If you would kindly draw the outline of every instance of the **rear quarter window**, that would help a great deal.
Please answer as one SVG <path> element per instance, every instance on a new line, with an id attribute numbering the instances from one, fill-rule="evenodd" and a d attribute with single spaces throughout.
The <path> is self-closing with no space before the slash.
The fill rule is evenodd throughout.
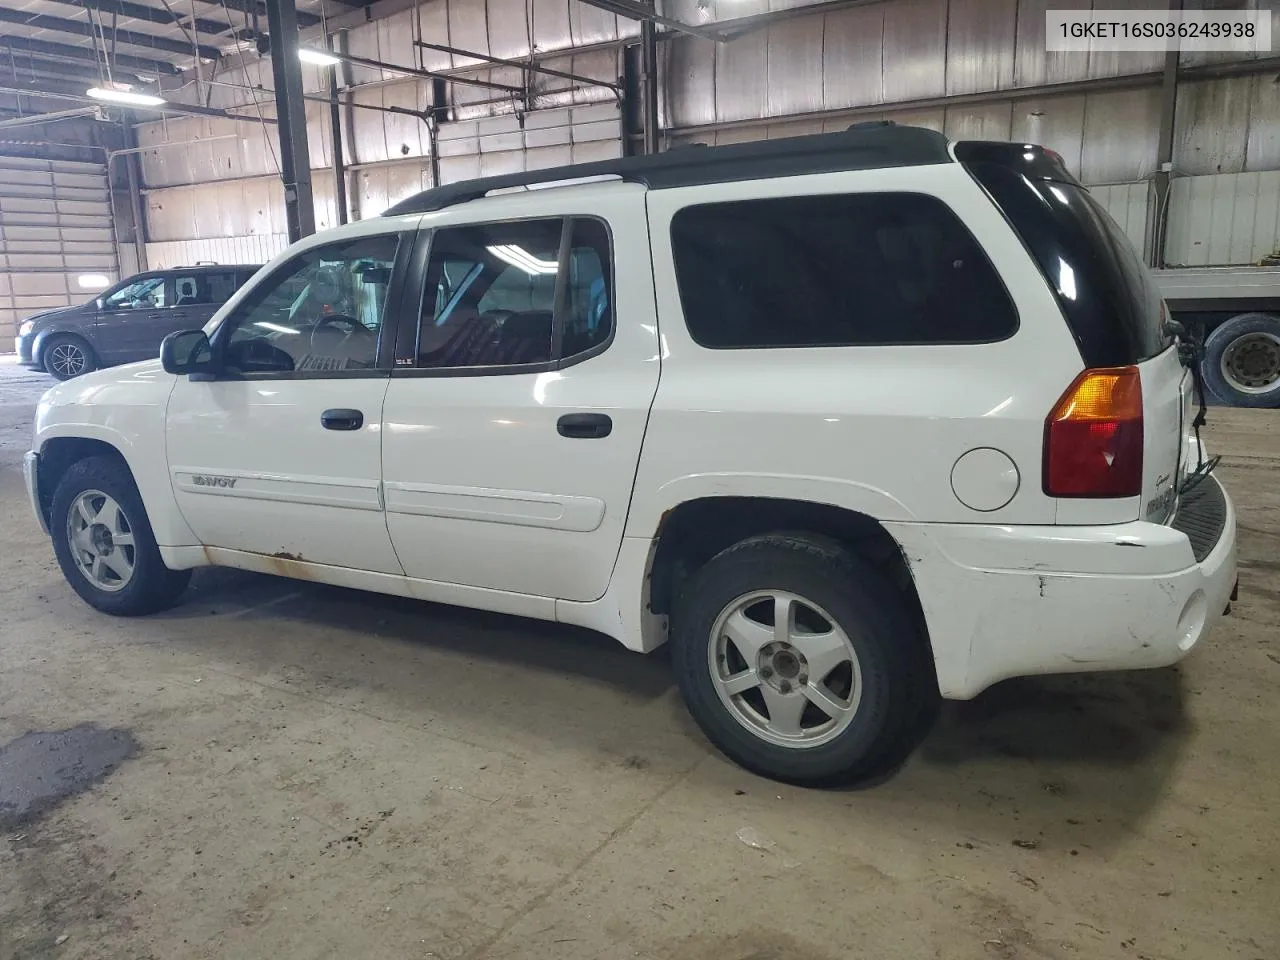
<path id="1" fill-rule="evenodd" d="M 1088 190 L 1065 176 L 1059 181 L 1035 177 L 1006 164 L 982 161 L 965 164 L 1005 215 L 1035 260 L 1054 293 L 1087 367 L 1123 366 L 1147 360 L 1163 352 L 1172 342 L 1163 329 L 1162 299 L 1149 270 L 1122 230 Z"/>
<path id="2" fill-rule="evenodd" d="M 880 345 L 985 343 L 1010 337 L 1018 327 L 1016 308 L 983 250 L 957 216 L 939 198 L 915 193 L 864 193 L 740 201 L 690 206 L 678 212 L 672 221 L 671 236 L 680 297 L 690 335 L 702 346 L 717 349 Z"/>

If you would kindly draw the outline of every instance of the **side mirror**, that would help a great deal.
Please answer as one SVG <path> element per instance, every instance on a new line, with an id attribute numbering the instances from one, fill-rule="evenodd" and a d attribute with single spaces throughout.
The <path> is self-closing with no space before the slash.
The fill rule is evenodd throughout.
<path id="1" fill-rule="evenodd" d="M 178 375 L 188 375 L 194 380 L 211 380 L 215 373 L 211 346 L 205 333 L 201 330 L 175 332 L 165 337 L 160 347 L 160 359 L 164 370 L 168 373 Z"/>

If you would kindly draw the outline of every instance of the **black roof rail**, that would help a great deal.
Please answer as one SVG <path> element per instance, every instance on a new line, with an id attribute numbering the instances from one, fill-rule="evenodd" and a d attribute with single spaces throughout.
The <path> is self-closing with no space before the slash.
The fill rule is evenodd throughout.
<path id="1" fill-rule="evenodd" d="M 883 122 L 853 125 L 846 131 L 692 149 L 675 149 L 663 153 L 571 165 L 470 180 L 437 187 L 405 199 L 388 209 L 383 216 L 431 212 L 483 197 L 491 191 L 595 177 L 613 177 L 659 189 L 714 183 L 854 170 L 945 163 L 951 161 L 947 139 L 937 131 Z"/>

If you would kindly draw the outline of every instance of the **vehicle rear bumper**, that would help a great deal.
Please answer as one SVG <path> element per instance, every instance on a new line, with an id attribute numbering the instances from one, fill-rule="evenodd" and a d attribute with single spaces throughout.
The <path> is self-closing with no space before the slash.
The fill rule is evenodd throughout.
<path id="1" fill-rule="evenodd" d="M 33 450 L 24 454 L 23 465 L 23 475 L 28 496 L 34 512 L 40 524 L 46 535 L 50 533 L 46 518 L 40 504 L 38 479 L 39 461 L 39 454 Z"/>
<path id="2" fill-rule="evenodd" d="M 1220 514 L 1207 531 L 1202 517 L 1190 516 L 1182 508 L 1169 526 L 1140 521 L 1104 526 L 1009 526 L 891 523 L 885 525 L 899 541 L 910 563 L 930 635 L 941 692 L 949 698 L 966 699 L 1004 678 L 1040 674 L 1118 670 L 1166 666 L 1184 657 L 1222 616 L 1237 583 L 1234 505 L 1214 477 L 1202 481 Z"/>

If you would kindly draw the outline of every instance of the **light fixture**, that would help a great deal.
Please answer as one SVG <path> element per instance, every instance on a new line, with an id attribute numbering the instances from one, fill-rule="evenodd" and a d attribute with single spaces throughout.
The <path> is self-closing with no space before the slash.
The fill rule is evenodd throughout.
<path id="1" fill-rule="evenodd" d="M 98 274 L 83 274 L 78 276 L 78 286 L 83 289 L 98 290 L 103 289 L 110 284 L 110 280 L 106 275 Z"/>
<path id="2" fill-rule="evenodd" d="M 91 87 L 85 93 L 90 97 L 102 101 L 137 106 L 158 106 L 167 103 L 164 98 L 150 94 L 136 92 L 126 89 L 121 89 L 109 87 Z"/>
<path id="3" fill-rule="evenodd" d="M 339 58 L 325 52 L 307 48 L 301 47 L 298 50 L 299 59 L 303 62 L 319 66 L 334 66 L 340 62 Z"/>
<path id="4" fill-rule="evenodd" d="M 558 263 L 554 261 L 542 260 L 520 246 L 512 244 L 487 246 L 488 253 L 514 266 L 532 276 L 541 275 L 552 275 L 558 272 Z"/>
<path id="5" fill-rule="evenodd" d="M 268 321 L 256 321 L 255 326 L 274 332 L 292 335 L 297 335 L 301 332 L 294 328 Z"/>

